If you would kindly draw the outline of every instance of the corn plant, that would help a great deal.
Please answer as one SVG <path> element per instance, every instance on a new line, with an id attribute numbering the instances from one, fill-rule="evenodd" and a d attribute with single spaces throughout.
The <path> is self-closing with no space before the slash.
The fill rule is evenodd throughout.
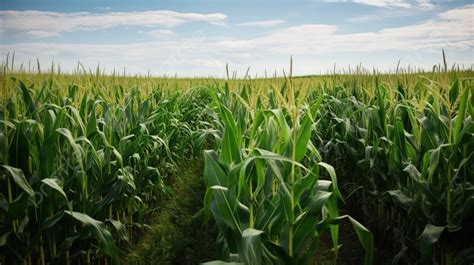
<path id="1" fill-rule="evenodd" d="M 366 251 L 365 264 L 372 264 L 373 241 L 371 232 L 351 217 L 339 215 L 338 200 L 343 200 L 338 188 L 337 178 L 333 167 L 321 161 L 317 150 L 310 140 L 313 133 L 315 118 L 322 100 L 322 95 L 316 100 L 297 108 L 293 88 L 284 88 L 280 91 L 270 90 L 270 102 L 276 92 L 283 98 L 282 91 L 289 90 L 286 100 L 291 103 L 288 108 L 266 108 L 259 104 L 255 107 L 249 105 L 248 91 L 246 87 L 241 88 L 240 93 L 231 94 L 227 85 L 223 91 L 212 92 L 214 110 L 219 115 L 218 126 L 221 131 L 218 152 L 211 150 L 205 151 L 205 180 L 207 188 L 205 203 L 206 211 L 211 212 L 220 230 L 219 242 L 222 243 L 221 259 L 248 264 L 310 264 L 322 233 L 326 231 L 330 231 L 336 259 L 338 251 L 338 224 L 343 219 L 349 219 Z M 323 174 L 329 176 L 329 180 L 322 179 Z"/>
<path id="2" fill-rule="evenodd" d="M 412 84 L 419 91 L 417 96 L 400 82 L 396 88 L 389 89 L 383 84 L 375 83 L 376 92 L 365 92 L 366 98 L 355 96 L 364 94 L 364 88 L 355 86 L 354 97 L 340 96 L 329 90 L 325 100 L 325 118 L 320 124 L 326 134 L 319 139 L 325 157 L 339 156 L 343 162 L 336 168 L 342 170 L 347 182 L 355 184 L 354 192 L 359 195 L 366 215 L 377 223 L 372 226 L 385 237 L 394 237 L 400 245 L 394 247 L 393 263 L 405 263 L 420 259 L 423 264 L 454 264 L 466 259 L 473 253 L 472 248 L 466 248 L 472 241 L 472 231 L 469 227 L 472 219 L 472 152 L 473 144 L 472 103 L 472 83 L 468 80 L 461 81 L 455 78 L 445 91 L 442 84 L 428 80 Z M 343 87 L 343 91 L 349 90 Z"/>
<path id="3" fill-rule="evenodd" d="M 0 263 L 51 264 L 119 263 L 138 233 L 147 227 L 147 216 L 155 212 L 164 194 L 173 195 L 168 184 L 180 175 L 180 162 L 192 154 L 201 154 L 202 148 L 212 148 L 204 153 L 206 191 L 205 212 L 213 216 L 219 228 L 220 259 L 230 262 L 253 264 L 310 264 L 313 254 L 321 250 L 319 243 L 324 232 L 330 234 L 336 263 L 341 243 L 338 225 L 342 220 L 349 220 L 366 251 L 365 263 L 424 264 L 460 264 L 471 261 L 474 255 L 473 158 L 474 143 L 472 71 L 434 67 L 432 72 L 397 69 L 396 74 L 379 74 L 360 67 L 322 76 L 294 77 L 290 76 L 252 79 L 228 75 L 227 80 L 206 78 L 159 78 L 121 74 L 104 75 L 98 67 L 94 72 L 79 65 L 73 74 L 62 73 L 54 63 L 49 70 L 39 65 L 16 71 L 8 59 L 0 68 L 0 158 Z M 341 208 L 353 216 L 340 215 Z M 374 232 L 374 242 L 371 233 L 354 218 Z"/>
<path id="4" fill-rule="evenodd" d="M 196 121 L 195 116 L 206 103 L 197 101 L 200 93 L 167 95 L 159 89 L 144 98 L 136 87 L 126 91 L 121 87 L 116 87 L 114 99 L 107 96 L 112 90 L 102 86 L 89 87 L 90 91 L 77 100 L 80 89 L 78 85 L 70 84 L 67 88 L 57 87 L 52 78 L 42 83 L 38 90 L 28 86 L 21 81 L 14 81 L 19 97 L 11 97 L 1 105 L 1 120 L 0 139 L 2 143 L 0 178 L 1 186 L 0 245 L 2 257 L 12 263 L 42 264 L 79 262 L 87 264 L 100 262 L 119 263 L 121 255 L 125 254 L 134 233 L 139 228 L 145 227 L 147 214 L 159 203 L 159 197 L 168 190 L 166 186 L 167 176 L 176 175 L 178 162 L 187 150 L 192 150 L 194 133 L 202 124 Z"/>

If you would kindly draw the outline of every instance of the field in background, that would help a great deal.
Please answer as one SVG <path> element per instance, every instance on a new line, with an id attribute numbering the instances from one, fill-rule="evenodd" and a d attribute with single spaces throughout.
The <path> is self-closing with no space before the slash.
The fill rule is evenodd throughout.
<path id="1" fill-rule="evenodd" d="M 462 264 L 473 261 L 474 253 L 474 171 L 474 121 L 474 72 L 438 67 L 427 73 L 398 70 L 399 74 L 376 74 L 359 69 L 354 72 L 310 77 L 291 77 L 291 68 L 287 76 L 256 79 L 231 75 L 226 79 L 202 78 L 162 78 L 101 75 L 100 71 L 61 75 L 57 70 L 39 73 L 11 72 L 6 65 L 1 78 L 0 119 L 0 165 L 0 262 L 35 264 L 58 263 L 119 263 L 137 242 L 136 237 L 146 232 L 165 196 L 174 196 L 173 183 L 192 156 L 204 161 L 203 181 L 205 185 L 202 198 L 203 208 L 196 216 L 213 220 L 218 230 L 216 259 L 252 264 L 311 264 L 320 251 L 321 237 L 329 236 L 335 262 L 339 258 L 339 223 L 350 223 L 365 253 L 362 260 L 368 264 L 392 261 L 396 264 L 419 263 Z M 169 264 L 166 253 L 162 253 L 153 260 L 141 261 Z M 188 263 L 200 263 L 208 260 L 192 260 Z"/>

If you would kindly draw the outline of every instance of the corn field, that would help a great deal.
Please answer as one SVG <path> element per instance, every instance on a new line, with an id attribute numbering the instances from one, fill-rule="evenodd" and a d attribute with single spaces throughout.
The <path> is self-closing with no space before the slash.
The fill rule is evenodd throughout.
<path id="1" fill-rule="evenodd" d="M 382 74 L 358 69 L 350 73 L 336 73 L 324 76 L 293 77 L 290 72 L 284 77 L 254 78 L 226 74 L 226 79 L 198 78 L 189 79 L 110 75 L 85 70 L 66 75 L 53 67 L 42 72 L 38 64 L 36 73 L 13 71 L 8 62 L 2 66 L 0 109 L 0 264 L 119 264 L 151 223 L 150 217 L 165 193 L 173 196 L 169 178 L 179 178 L 181 163 L 190 156 L 203 157 L 204 171 L 201 177 L 205 185 L 204 207 L 200 213 L 218 228 L 216 261 L 196 260 L 208 264 L 314 264 L 324 240 L 329 239 L 333 264 L 339 261 L 338 253 L 344 248 L 339 229 L 342 223 L 350 225 L 363 251 L 360 255 L 364 264 L 471 264 L 474 259 L 474 121 L 474 75 L 472 71 L 435 67 L 432 72 L 398 70 L 393 74 Z"/>

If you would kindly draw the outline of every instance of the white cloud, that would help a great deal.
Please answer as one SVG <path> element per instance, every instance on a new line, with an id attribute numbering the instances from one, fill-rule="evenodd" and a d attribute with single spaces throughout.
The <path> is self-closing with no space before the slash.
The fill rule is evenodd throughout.
<path id="1" fill-rule="evenodd" d="M 341 0 L 344 2 L 350 2 L 355 3 L 372 6 L 383 8 L 388 8 L 392 9 L 397 8 L 415 8 L 427 10 L 435 9 L 435 5 L 429 0 Z M 333 0 L 328 0 L 331 1 Z"/>
<path id="2" fill-rule="evenodd" d="M 43 31 L 41 30 L 30 30 L 32 31 L 28 31 L 24 32 L 24 34 L 31 37 L 35 37 L 42 38 L 58 36 L 60 34 L 56 32 Z"/>
<path id="3" fill-rule="evenodd" d="M 255 49 L 259 48 L 281 53 L 304 54 L 320 54 L 332 52 L 367 52 L 392 50 L 405 51 L 430 48 L 434 50 L 453 45 L 459 48 L 469 48 L 474 46 L 474 32 L 473 21 L 474 5 L 469 5 L 464 7 L 453 9 L 440 14 L 436 19 L 429 20 L 420 24 L 395 28 L 389 28 L 378 31 L 346 34 L 338 34 L 336 25 L 304 25 L 282 29 L 262 37 L 248 40 L 230 41 L 221 42 L 221 45 L 230 49 Z"/>
<path id="4" fill-rule="evenodd" d="M 467 5 L 462 7 L 449 10 L 440 14 L 439 17 L 443 19 L 450 20 L 456 20 L 462 18 L 470 18 L 471 23 L 470 25 L 471 29 L 473 26 L 472 22 L 473 20 L 474 4 L 470 4 L 472 5 Z M 470 26 L 468 25 L 467 25 L 465 26 Z"/>
<path id="5" fill-rule="evenodd" d="M 368 14 L 352 17 L 346 18 L 345 20 L 349 22 L 365 22 L 381 20 L 385 20 L 413 16 L 419 16 L 420 14 L 420 10 L 418 9 L 409 9 L 405 8 L 401 9 L 397 9 L 378 9 L 374 12 L 370 14 Z"/>
<path id="6" fill-rule="evenodd" d="M 104 7 L 97 7 L 94 9 L 99 10 L 112 10 L 112 7 L 106 6 Z"/>
<path id="7" fill-rule="evenodd" d="M 388 13 L 379 13 L 379 12 L 376 14 L 364 15 L 360 16 L 352 17 L 346 19 L 346 21 L 351 22 L 365 22 L 381 20 L 390 18 L 403 17 L 407 16 L 411 16 L 411 14 L 394 14 L 390 12 Z"/>
<path id="8" fill-rule="evenodd" d="M 404 1 L 392 0 L 354 0 L 350 2 L 361 4 L 379 7 L 388 8 L 410 8 L 411 4 Z"/>
<path id="9" fill-rule="evenodd" d="M 1 29 L 4 31 L 39 37 L 43 37 L 48 34 L 33 34 L 36 32 L 49 32 L 48 36 L 57 35 L 64 32 L 85 31 L 104 29 L 120 26 L 160 26 L 170 28 L 190 22 L 205 22 L 210 24 L 224 26 L 227 18 L 226 14 L 216 13 L 210 14 L 188 13 L 181 13 L 173 11 L 163 10 L 136 12 L 120 12 L 98 13 L 81 12 L 71 13 L 65 13 L 38 11 L 26 11 L 0 10 Z"/>
<path id="10" fill-rule="evenodd" d="M 156 39 L 168 39 L 172 37 L 176 36 L 176 34 L 174 31 L 162 29 L 157 29 L 159 30 L 153 30 L 146 32 L 147 34 L 148 35 Z"/>
<path id="11" fill-rule="evenodd" d="M 280 25 L 285 23 L 287 21 L 280 19 L 276 19 L 274 20 L 270 20 L 256 21 L 241 23 L 237 25 L 241 26 L 258 27 L 272 27 Z"/>
<path id="12" fill-rule="evenodd" d="M 417 0 L 415 6 L 421 9 L 427 10 L 431 10 L 437 7 L 429 0 Z"/>
<path id="13" fill-rule="evenodd" d="M 292 54 L 299 67 L 295 73 L 306 73 L 329 68 L 336 62 L 340 65 L 355 64 L 361 62 L 372 63 L 377 67 L 385 66 L 388 60 L 393 60 L 393 64 L 409 55 L 413 64 L 429 67 L 429 62 L 437 63 L 441 48 L 445 48 L 449 59 L 473 63 L 474 35 L 473 19 L 474 5 L 469 5 L 444 12 L 431 19 L 415 25 L 382 29 L 378 31 L 354 33 L 341 33 L 336 25 L 309 24 L 279 29 L 256 38 L 219 40 L 205 36 L 185 41 L 170 38 L 157 41 L 126 44 L 90 44 L 40 43 L 0 44 L 0 54 L 16 51 L 16 62 L 38 58 L 47 65 L 53 60 L 61 64 L 63 69 L 74 67 L 78 59 L 88 67 L 94 67 L 98 62 L 106 69 L 121 69 L 125 66 L 128 72 L 145 72 L 151 68 L 153 73 L 163 74 L 186 73 L 190 75 L 216 75 L 224 72 L 226 60 L 232 65 L 241 67 L 243 73 L 249 65 L 254 70 L 262 72 L 268 66 L 280 69 L 287 66 L 288 59 Z M 158 36 L 173 35 L 173 33 L 162 30 L 155 32 Z M 386 56 L 382 61 L 381 56 Z"/>

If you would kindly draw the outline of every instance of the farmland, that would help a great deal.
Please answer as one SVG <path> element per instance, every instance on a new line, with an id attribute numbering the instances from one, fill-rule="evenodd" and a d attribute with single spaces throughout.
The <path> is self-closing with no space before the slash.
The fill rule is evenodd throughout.
<path id="1" fill-rule="evenodd" d="M 433 68 L 432 72 L 400 70 L 391 74 L 369 72 L 359 68 L 353 72 L 303 77 L 292 76 L 291 65 L 284 76 L 263 78 L 239 77 L 227 73 L 227 78 L 178 78 L 107 75 L 98 70 L 65 74 L 51 68 L 42 72 L 11 71 L 8 62 L 2 66 L 0 109 L 0 264 L 110 264 L 127 263 L 175 264 L 209 262 L 213 264 L 314 264 L 325 248 L 328 262 L 345 262 L 338 256 L 348 244 L 342 240 L 348 229 L 354 235 L 352 244 L 360 245 L 359 261 L 364 264 L 466 264 L 474 258 L 474 96 L 474 71 L 450 69 L 445 65 Z M 176 249 L 167 237 L 180 233 L 180 241 L 190 240 L 188 260 L 176 262 Z M 215 240 L 214 249 L 209 255 L 199 256 L 198 244 Z M 139 257 L 144 245 L 143 238 L 160 243 L 146 250 L 150 259 Z M 198 232 L 188 232 L 191 221 Z M 181 214 L 183 205 L 189 206 L 188 213 Z M 187 202 L 188 195 L 198 202 Z"/>

